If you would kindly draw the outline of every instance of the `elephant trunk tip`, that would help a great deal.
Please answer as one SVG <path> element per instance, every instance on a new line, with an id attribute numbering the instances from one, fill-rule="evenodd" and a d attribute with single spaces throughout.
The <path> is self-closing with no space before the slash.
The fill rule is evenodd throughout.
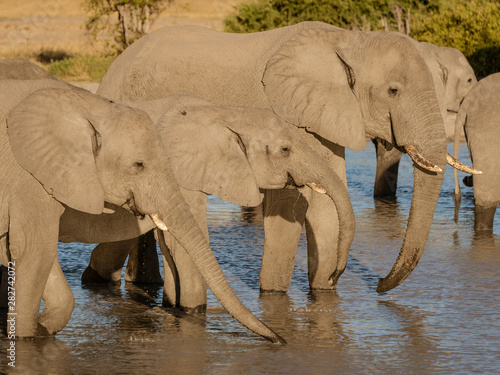
<path id="1" fill-rule="evenodd" d="M 344 270 L 336 269 L 331 275 L 329 279 L 328 280 L 329 285 L 333 287 L 334 287 L 337 285 L 338 281 Z"/>
<path id="2" fill-rule="evenodd" d="M 287 344 L 286 340 L 282 338 L 282 337 L 277 334 L 275 334 L 274 337 L 270 337 L 269 340 L 274 344 L 282 345 L 286 345 Z"/>
<path id="3" fill-rule="evenodd" d="M 379 279 L 377 289 L 377 293 L 384 293 L 389 291 L 401 284 L 416 266 L 417 261 L 413 265 L 413 266 L 405 270 L 400 268 L 399 272 L 391 272 L 384 278 Z"/>
<path id="4" fill-rule="evenodd" d="M 399 284 L 394 285 L 395 283 L 388 281 L 387 278 L 380 278 L 378 284 L 377 289 L 377 293 L 381 294 L 386 292 L 392 289 L 398 285 Z"/>

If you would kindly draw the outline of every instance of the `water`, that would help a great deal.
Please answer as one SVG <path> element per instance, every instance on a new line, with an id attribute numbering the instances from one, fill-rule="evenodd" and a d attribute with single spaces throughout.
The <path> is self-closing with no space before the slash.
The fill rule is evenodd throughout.
<path id="1" fill-rule="evenodd" d="M 337 292 L 310 294 L 308 290 L 305 239 L 301 240 L 293 279 L 287 295 L 259 296 L 258 279 L 263 241 L 262 225 L 245 220 L 239 207 L 209 198 L 209 221 L 212 247 L 231 285 L 247 307 L 289 342 L 286 346 L 273 345 L 242 327 L 223 311 L 210 293 L 207 316 L 192 316 L 161 308 L 162 291 L 160 287 L 142 288 L 128 284 L 117 287 L 82 288 L 79 277 L 88 263 L 93 245 L 60 244 L 60 262 L 76 298 L 76 306 L 68 326 L 54 337 L 18 341 L 16 348 L 17 373 L 64 374 L 323 374 L 331 373 L 368 374 L 402 373 L 419 374 L 425 373 L 460 374 L 500 372 L 500 271 L 500 239 L 476 240 L 473 235 L 473 200 L 471 188 L 463 188 L 463 201 L 458 225 L 453 222 L 453 173 L 447 168 L 444 184 L 425 251 L 417 268 L 403 284 L 385 295 L 375 293 L 378 278 L 387 274 L 395 260 L 402 242 L 412 191 L 412 171 L 410 159 L 405 155 L 402 161 L 397 202 L 375 202 L 372 197 L 375 163 L 373 147 L 369 143 L 366 151 L 347 153 L 349 189 L 357 219 L 357 230 L 346 271 L 340 279 Z M 2 335 L 1 371 L 10 371 L 5 365 L 7 341 Z M 466 146 L 462 145 L 460 159 L 469 163 Z M 493 230 L 500 235 L 500 217 Z"/>

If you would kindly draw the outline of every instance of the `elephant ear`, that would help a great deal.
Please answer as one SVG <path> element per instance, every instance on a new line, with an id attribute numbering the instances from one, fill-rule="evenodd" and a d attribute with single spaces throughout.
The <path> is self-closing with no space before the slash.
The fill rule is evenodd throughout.
<path id="1" fill-rule="evenodd" d="M 337 144 L 357 150 L 363 150 L 366 145 L 365 133 L 360 106 L 356 97 L 356 83 L 355 72 L 349 64 L 349 58 L 356 43 L 357 33 L 353 32 L 310 29 L 296 35 L 285 43 L 280 48 L 268 61 L 262 81 L 271 106 L 275 113 L 286 121 L 309 130 Z"/>
<path id="2" fill-rule="evenodd" d="M 242 148 L 239 136 L 228 127 L 233 115 L 230 109 L 216 106 L 201 100 L 180 101 L 169 109 L 160 120 L 158 124 L 161 136 L 177 181 L 185 189 L 202 191 L 208 194 L 215 195 L 230 203 L 248 206 L 256 206 L 261 203 L 261 196 L 253 172 Z"/>
<path id="3" fill-rule="evenodd" d="M 100 135 L 89 120 L 85 116 L 86 111 L 80 104 L 91 93 L 77 92 L 70 89 L 43 89 L 35 92 L 26 98 L 12 110 L 7 119 L 8 135 L 13 153 L 19 164 L 36 178 L 43 186 L 47 192 L 59 201 L 74 209 L 93 214 L 98 214 L 102 212 L 104 207 L 104 193 L 97 172 L 95 157 L 100 147 Z"/>

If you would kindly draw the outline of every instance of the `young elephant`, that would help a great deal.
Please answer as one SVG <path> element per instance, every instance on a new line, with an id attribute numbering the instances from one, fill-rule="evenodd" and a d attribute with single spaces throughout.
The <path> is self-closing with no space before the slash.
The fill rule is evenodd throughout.
<path id="1" fill-rule="evenodd" d="M 9 296 L 16 298 L 8 300 L 9 315 L 7 330 L 9 336 L 26 337 L 57 332 L 67 324 L 74 306 L 74 299 L 57 260 L 60 217 L 66 209 L 92 216 L 120 207 L 139 217 L 149 217 L 164 229 L 166 222 L 172 235 L 183 245 L 216 296 L 232 315 L 250 329 L 274 342 L 284 343 L 282 339 L 250 313 L 235 296 L 224 277 L 203 234 L 186 205 L 172 174 L 157 128 L 145 112 L 112 102 L 57 80 L 0 80 L 0 174 L 2 181 L 0 185 L 1 208 L 0 217 L 0 263 L 8 266 L 13 275 L 9 280 Z M 42 296 L 44 300 L 44 311 L 38 316 Z"/>
<path id="2" fill-rule="evenodd" d="M 498 165 L 500 158 L 500 72 L 489 76 L 479 81 L 467 95 L 462 104 L 458 113 L 455 125 L 454 155 L 458 156 L 460 131 L 463 126 L 474 168 L 482 171 L 483 175 L 474 175 L 472 180 L 475 204 L 475 223 L 474 228 L 476 233 L 491 234 L 493 229 L 494 216 L 500 201 L 500 169 Z M 461 193 L 457 175 L 455 171 L 455 190 L 454 194 L 455 210 L 455 221 L 458 221 L 458 211 L 461 201 Z"/>
<path id="3" fill-rule="evenodd" d="M 220 106 L 191 96 L 173 96 L 134 104 L 148 112 L 153 119 L 160 117 L 159 112 L 165 111 L 157 124 L 177 181 L 182 188 L 182 192 L 200 226 L 208 238 L 206 215 L 207 194 L 217 196 L 231 203 L 247 206 L 257 206 L 262 200 L 260 189 L 276 189 L 307 186 L 317 192 L 324 193 L 333 200 L 337 209 L 340 232 L 338 245 L 340 256 L 346 261 L 354 233 L 354 217 L 347 190 L 345 176 L 339 177 L 307 143 L 312 136 L 287 124 L 276 116 L 271 110 Z M 170 259 L 164 259 L 165 277 L 165 301 L 167 305 L 177 306 L 187 310 L 204 310 L 206 306 L 206 287 L 202 277 L 187 256 L 184 250 L 168 233 L 164 231 L 166 243 L 171 250 L 162 253 L 172 255 Z M 91 263 L 81 279 L 85 282 L 98 282 L 102 280 L 119 280 L 124 261 L 132 247 L 137 246 L 136 240 L 119 244 L 100 244 L 92 254 Z M 294 258 L 280 261 L 294 264 Z"/>

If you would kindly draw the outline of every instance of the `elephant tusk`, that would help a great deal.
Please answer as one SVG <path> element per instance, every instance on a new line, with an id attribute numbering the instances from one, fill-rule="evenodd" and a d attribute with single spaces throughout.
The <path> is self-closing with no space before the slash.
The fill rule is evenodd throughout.
<path id="1" fill-rule="evenodd" d="M 326 192 L 326 190 L 319 186 L 315 183 L 313 182 L 309 182 L 311 183 L 306 183 L 306 187 L 307 186 L 316 192 L 321 194 L 325 194 Z"/>
<path id="2" fill-rule="evenodd" d="M 405 145 L 404 148 L 407 153 L 412 159 L 418 165 L 426 170 L 433 172 L 442 172 L 442 169 L 438 166 L 432 163 L 425 158 L 420 154 L 415 146 L 409 145 Z"/>
<path id="3" fill-rule="evenodd" d="M 149 214 L 150 217 L 156 226 L 160 229 L 164 231 L 168 231 L 168 228 L 165 223 L 161 220 L 157 214 Z"/>
<path id="4" fill-rule="evenodd" d="M 456 169 L 469 174 L 482 174 L 482 171 L 477 170 L 464 164 L 458 160 L 456 159 L 448 153 L 447 154 L 447 163 Z"/>

